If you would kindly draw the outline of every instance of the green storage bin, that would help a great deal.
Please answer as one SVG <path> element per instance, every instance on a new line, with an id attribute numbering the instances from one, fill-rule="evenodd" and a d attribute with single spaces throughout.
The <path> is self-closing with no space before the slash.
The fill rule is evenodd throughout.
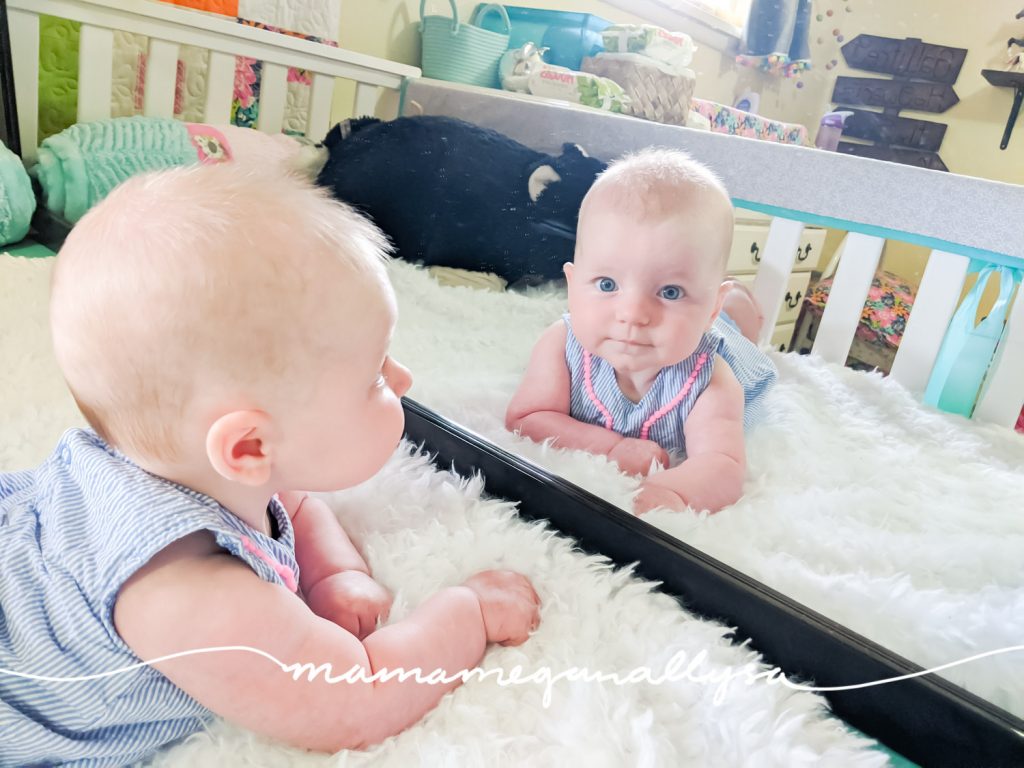
<path id="1" fill-rule="evenodd" d="M 496 4 L 491 4 L 478 7 L 469 24 L 460 23 L 455 0 L 449 0 L 453 17 L 435 15 L 425 16 L 426 0 L 421 0 L 420 11 L 421 18 L 422 52 L 421 68 L 425 77 L 485 87 L 499 88 L 498 63 L 502 55 L 508 49 L 510 24 L 508 16 L 503 6 Z M 498 13 L 505 27 L 505 32 L 485 30 L 478 25 L 480 20 L 492 13 Z"/>

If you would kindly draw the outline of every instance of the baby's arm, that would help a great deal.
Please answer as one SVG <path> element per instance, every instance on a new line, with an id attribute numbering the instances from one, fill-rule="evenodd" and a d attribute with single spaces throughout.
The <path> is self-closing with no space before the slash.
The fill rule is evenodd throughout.
<path id="1" fill-rule="evenodd" d="M 506 412 L 506 428 L 538 442 L 551 438 L 558 447 L 578 449 L 607 456 L 618 463 L 623 470 L 635 474 L 646 474 L 653 459 L 664 465 L 668 464 L 667 453 L 652 441 L 626 438 L 611 430 L 578 421 L 570 416 L 570 375 L 565 360 L 565 349 L 567 332 L 564 321 L 558 320 L 546 329 L 534 347 L 523 379 Z"/>
<path id="2" fill-rule="evenodd" d="M 706 509 L 715 512 L 735 502 L 741 497 L 745 470 L 745 457 L 743 427 L 744 391 L 730 368 L 720 357 L 716 362 L 709 385 L 700 395 L 683 425 L 688 458 L 678 466 L 647 478 L 635 503 L 637 511 L 642 513 L 660 505 L 681 510 L 689 506 L 698 510 Z"/>
<path id="3" fill-rule="evenodd" d="M 308 605 L 314 613 L 341 626 L 361 639 L 375 630 L 378 618 L 385 622 L 390 610 L 392 599 L 388 591 L 371 578 L 369 567 L 354 546 L 335 515 L 325 503 L 302 492 L 279 492 L 278 497 L 288 513 L 295 533 L 295 550 L 300 573 L 300 587 Z"/>
<path id="4" fill-rule="evenodd" d="M 440 667 L 452 673 L 478 664 L 487 642 L 522 643 L 538 621 L 537 598 L 526 579 L 510 572 L 486 572 L 460 586 L 441 590 L 415 609 L 407 618 L 375 632 L 363 643 L 334 623 L 315 616 L 299 598 L 282 586 L 262 581 L 240 561 L 218 549 L 208 532 L 193 533 L 161 552 L 124 585 L 115 604 L 114 617 L 118 633 L 139 657 L 148 660 L 186 650 L 224 646 L 247 646 L 261 650 L 286 664 L 331 665 L 335 677 L 358 665 L 369 674 L 382 668 L 421 668 L 425 675 Z M 308 672 L 296 680 L 269 659 L 251 652 L 237 650 L 193 655 L 158 663 L 153 666 L 206 708 L 242 726 L 299 747 L 328 752 L 371 745 L 397 733 L 423 716 L 458 681 L 436 686 L 408 681 L 327 684 L 322 674 L 309 683 Z"/>

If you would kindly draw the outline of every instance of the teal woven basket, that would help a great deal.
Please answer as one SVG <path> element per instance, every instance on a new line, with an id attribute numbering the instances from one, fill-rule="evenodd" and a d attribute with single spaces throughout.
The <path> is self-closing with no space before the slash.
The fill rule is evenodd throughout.
<path id="1" fill-rule="evenodd" d="M 500 14 L 507 30 L 511 28 L 508 15 L 503 6 L 496 4 L 480 6 L 469 24 L 460 23 L 455 0 L 449 0 L 452 17 L 434 15 L 424 16 L 426 0 L 421 0 L 420 6 L 422 42 L 422 70 L 425 77 L 495 88 L 500 87 L 498 79 L 498 61 L 509 45 L 509 31 L 502 33 L 483 29 L 475 25 L 486 15 L 495 11 Z"/>

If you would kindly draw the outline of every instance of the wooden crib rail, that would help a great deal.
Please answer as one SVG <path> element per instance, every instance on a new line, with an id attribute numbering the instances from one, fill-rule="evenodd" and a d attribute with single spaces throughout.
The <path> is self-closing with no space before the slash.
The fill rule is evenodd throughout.
<path id="1" fill-rule="evenodd" d="M 935 360 L 938 355 L 945 332 L 954 313 L 967 275 L 969 260 L 965 256 L 932 250 L 914 301 L 914 305 L 889 375 L 920 397 L 924 392 Z"/>
<path id="2" fill-rule="evenodd" d="M 80 22 L 78 121 L 109 119 L 111 112 L 111 91 L 114 30 L 149 36 L 143 109 L 146 115 L 172 117 L 179 45 L 199 46 L 210 51 L 205 120 L 211 123 L 225 123 L 229 121 L 234 78 L 234 56 L 243 55 L 263 61 L 258 129 L 272 133 L 280 132 L 285 112 L 288 68 L 295 67 L 310 71 L 313 80 L 306 130 L 310 137 L 321 138 L 329 126 L 335 78 L 356 81 L 355 114 L 372 113 L 381 88 L 398 89 L 406 77 L 419 77 L 417 68 L 245 25 L 220 17 L 149 0 L 7 0 L 23 158 L 34 159 L 38 138 L 39 15 L 45 14 Z"/>
<path id="3" fill-rule="evenodd" d="M 925 392 L 949 325 L 958 305 L 968 274 L 970 258 L 936 249 L 931 252 L 889 375 L 920 398 Z M 850 354 L 858 326 L 886 242 L 883 238 L 851 231 L 841 244 L 838 265 L 810 353 L 842 366 Z M 1024 402 L 1024 302 L 1018 298 L 1014 303 L 973 413 L 975 418 L 1007 426 L 1015 424 Z M 798 220 L 776 217 L 772 220 L 753 289 L 754 295 L 766 310 L 761 342 L 768 343 L 783 301 L 789 276 L 793 268 L 804 223 Z"/>

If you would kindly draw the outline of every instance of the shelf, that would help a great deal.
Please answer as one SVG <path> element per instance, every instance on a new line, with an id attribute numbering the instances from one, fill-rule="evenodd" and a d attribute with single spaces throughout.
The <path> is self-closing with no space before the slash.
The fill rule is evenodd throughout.
<path id="1" fill-rule="evenodd" d="M 1000 145 L 1000 149 L 1005 150 L 1008 145 L 1011 134 L 1019 113 L 1024 96 L 1024 72 L 1017 72 L 1001 70 L 983 69 L 982 74 L 989 83 L 993 86 L 1014 88 L 1015 92 L 1007 124 Z"/>

